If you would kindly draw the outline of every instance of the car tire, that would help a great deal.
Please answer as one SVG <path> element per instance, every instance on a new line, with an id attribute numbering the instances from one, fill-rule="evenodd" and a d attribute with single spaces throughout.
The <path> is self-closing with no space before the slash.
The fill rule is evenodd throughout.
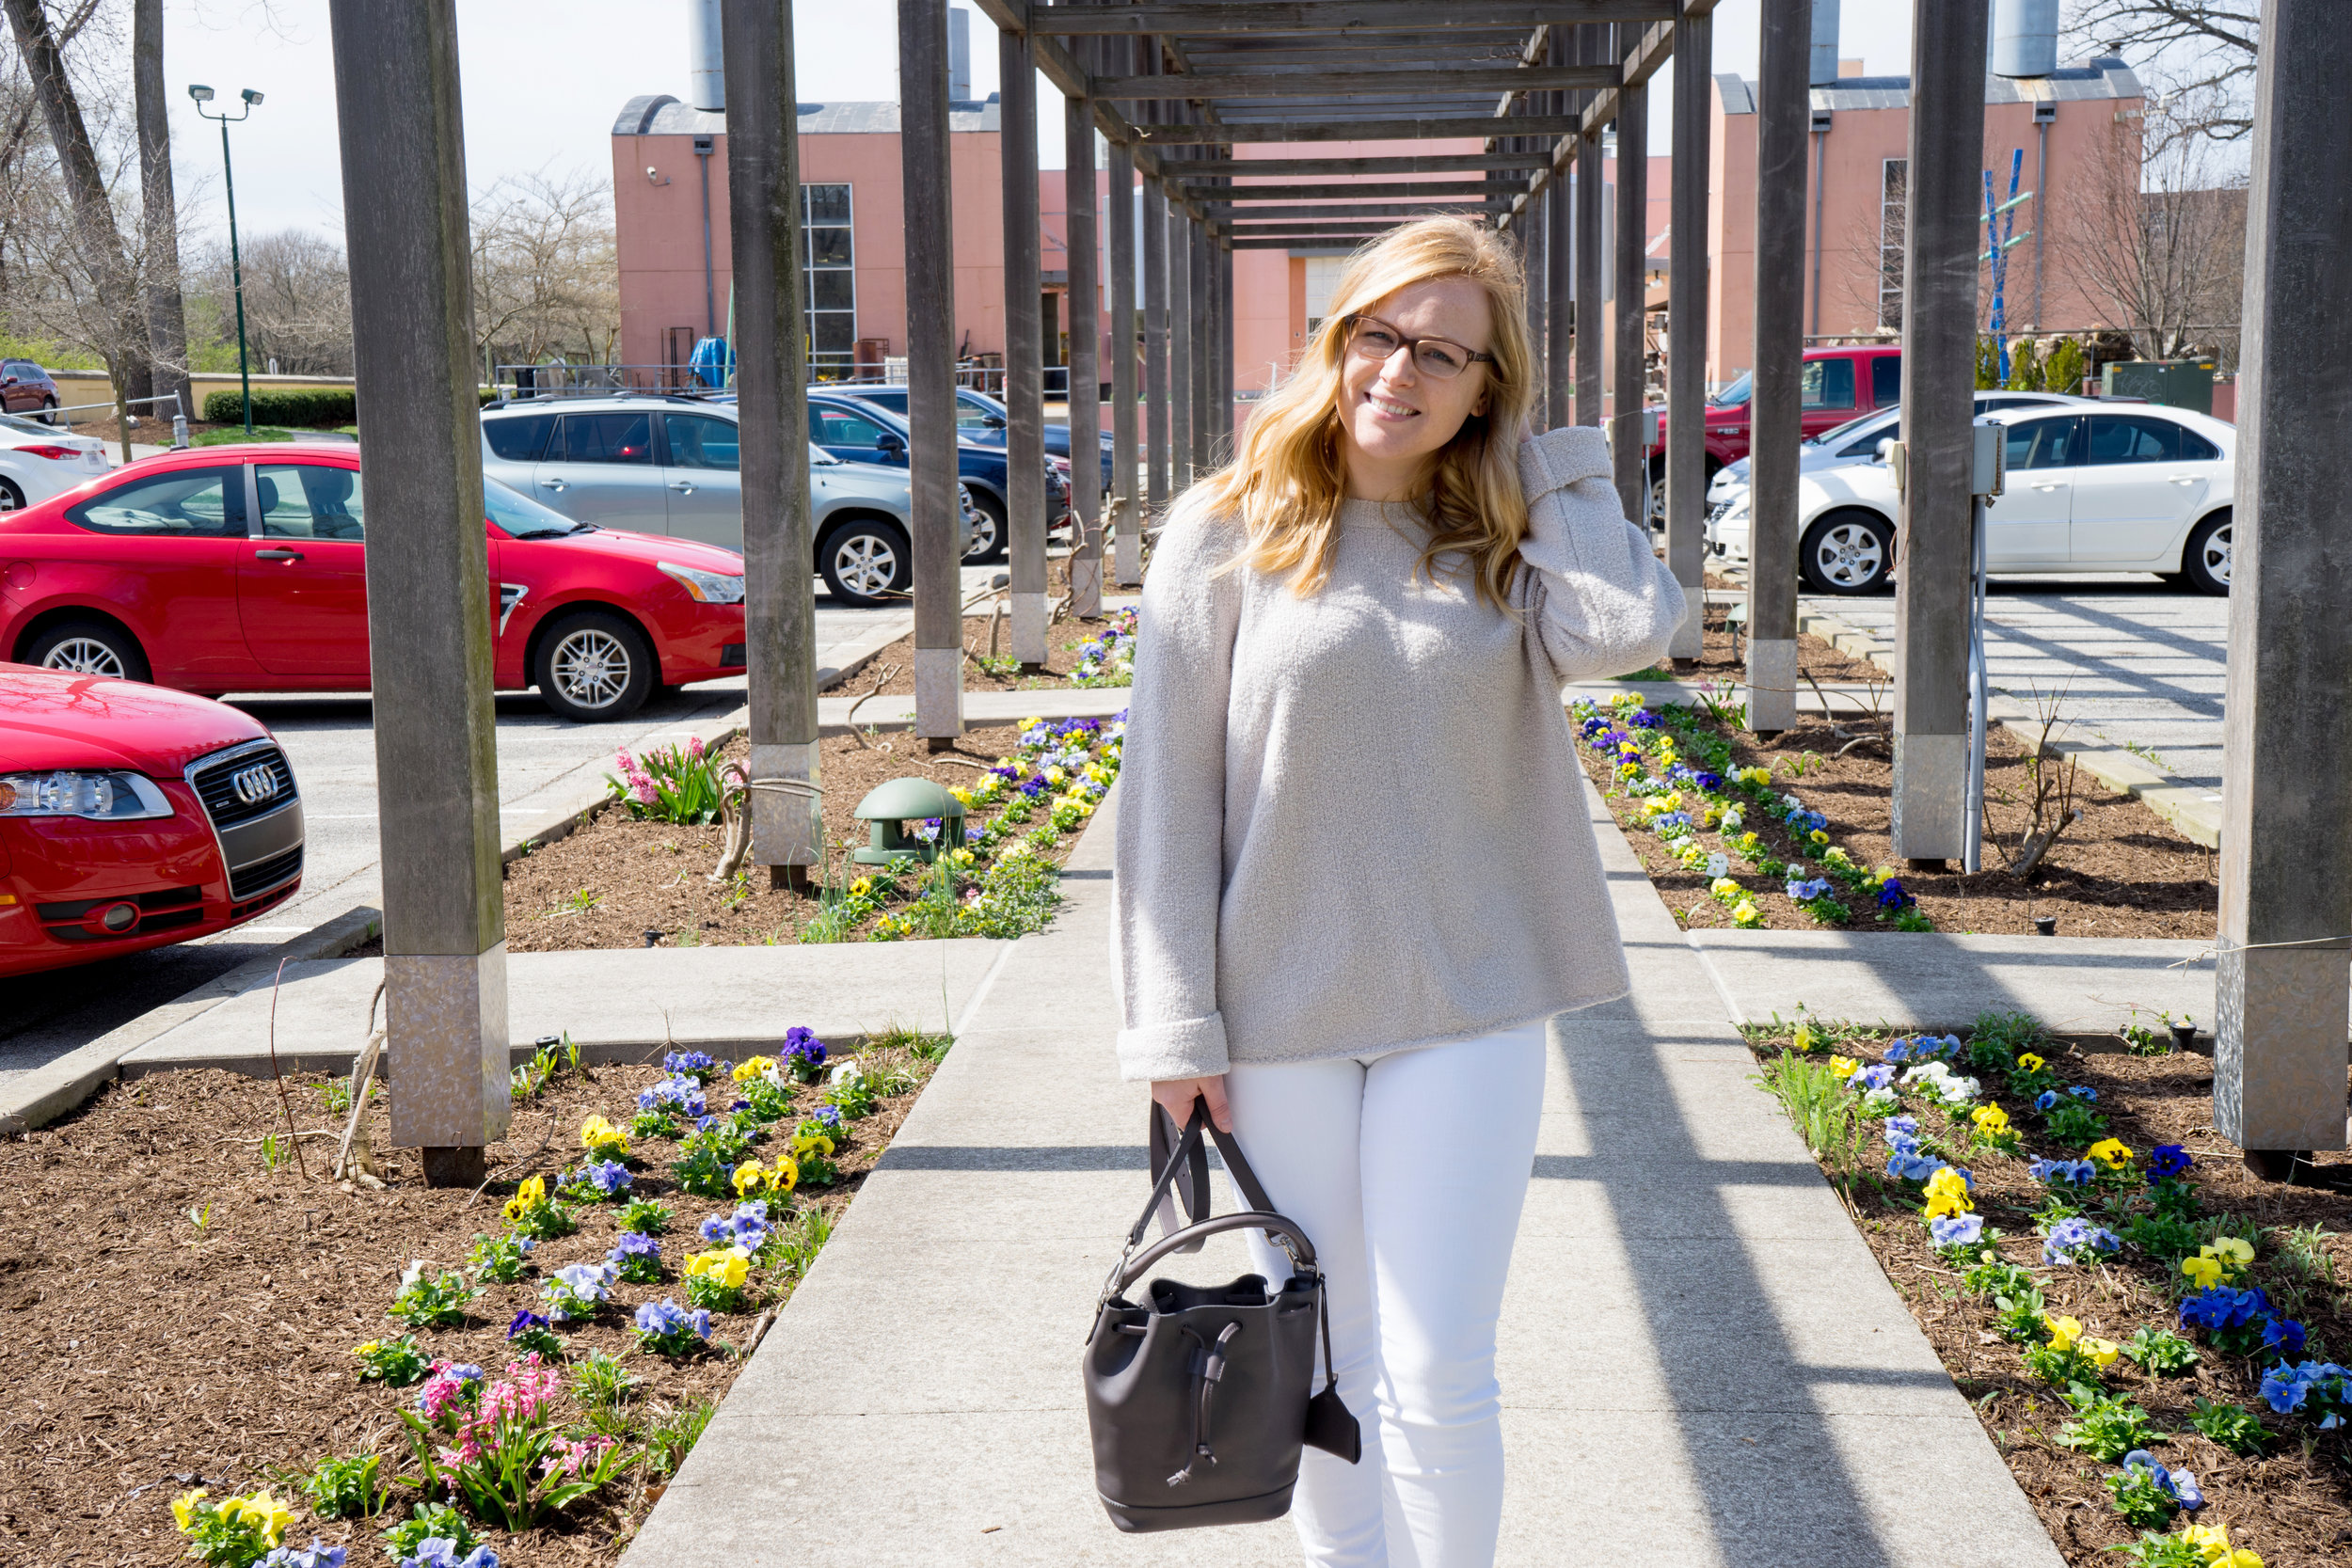
<path id="1" fill-rule="evenodd" d="M 658 663 L 643 632 L 626 618 L 606 610 L 580 610 L 563 615 L 540 637 L 534 658 L 534 682 L 546 705 L 559 716 L 573 722 L 612 721 L 627 718 L 643 705 L 659 684 Z"/>
<path id="2" fill-rule="evenodd" d="M 1833 512 L 1816 520 L 1806 531 L 1800 548 L 1800 570 L 1806 586 L 1814 592 L 1841 595 L 1858 595 L 1882 592 L 1888 582 L 1894 561 L 1894 531 L 1884 519 L 1873 514 L 1850 509 Z"/>
<path id="3" fill-rule="evenodd" d="M 894 521 L 860 519 L 844 523 L 828 531 L 818 546 L 818 569 L 834 597 L 842 604 L 858 608 L 872 608 L 905 600 L 913 582 L 913 558 L 907 534 Z"/>
<path id="4" fill-rule="evenodd" d="M 53 397 L 45 397 L 41 406 L 40 418 L 43 422 L 54 428 L 59 423 L 58 405 L 57 400 Z"/>
<path id="5" fill-rule="evenodd" d="M 961 559 L 965 564 L 978 564 L 1004 559 L 1009 546 L 1008 513 L 1003 502 L 984 492 L 974 490 L 972 496 L 975 514 L 974 539 Z"/>
<path id="6" fill-rule="evenodd" d="M 2232 511 L 2222 510 L 2201 521 L 2190 532 L 2183 552 L 2182 572 L 2189 587 L 2208 595 L 2225 595 L 2229 593 L 2232 552 Z"/>
<path id="7" fill-rule="evenodd" d="M 119 626 L 102 621 L 72 621 L 53 626 L 34 639 L 26 648 L 24 661 L 36 667 L 151 683 L 151 668 L 136 640 Z"/>
<path id="8" fill-rule="evenodd" d="M 22 510 L 27 505 L 27 500 L 22 489 L 16 483 L 5 476 L 0 476 L 0 515 Z"/>

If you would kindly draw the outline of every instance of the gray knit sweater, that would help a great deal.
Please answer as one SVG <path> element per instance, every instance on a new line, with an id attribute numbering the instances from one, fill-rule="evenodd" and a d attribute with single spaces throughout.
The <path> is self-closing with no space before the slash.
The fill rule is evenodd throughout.
<path id="1" fill-rule="evenodd" d="M 1519 457 L 1532 515 L 1510 616 L 1478 600 L 1459 572 L 1414 576 L 1425 526 L 1411 507 L 1346 501 L 1330 579 L 1311 598 L 1246 567 L 1217 574 L 1244 542 L 1237 523 L 1181 508 L 1159 542 L 1145 588 L 1117 823 L 1114 953 L 1124 1011 L 1118 1049 L 1122 1077 L 1147 1081 L 1217 1074 L 1239 1063 L 1358 1056 L 1477 1037 L 1624 993 L 1629 982 L 1559 692 L 1565 680 L 1625 674 L 1662 656 L 1685 599 L 1643 531 L 1622 516 L 1600 432 L 1573 426 L 1529 440 Z"/>

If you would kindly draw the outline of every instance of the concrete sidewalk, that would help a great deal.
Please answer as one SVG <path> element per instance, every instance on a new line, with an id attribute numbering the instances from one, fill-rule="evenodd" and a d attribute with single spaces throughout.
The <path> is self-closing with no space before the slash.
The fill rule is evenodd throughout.
<path id="1" fill-rule="evenodd" d="M 1755 1063 L 1716 1004 L 1714 984 L 1589 790 L 1635 979 L 1629 999 L 1555 1020 L 1542 1131 L 1499 1338 L 1509 1481 L 1500 1562 L 1542 1566 L 1629 1551 L 1643 1562 L 1754 1568 L 2058 1568 L 2060 1557 L 1776 1104 L 1751 1082 Z M 1300 1556 L 1288 1522 L 1203 1535 L 1120 1536 L 1095 1501 L 1077 1362 L 1096 1292 L 1145 1190 L 1142 1087 L 1116 1081 L 1107 948 L 1112 796 L 1071 862 L 1068 905 L 1054 928 L 1015 943 L 963 1017 L 957 1045 L 630 1549 L 631 1565 L 728 1568 L 788 1543 L 796 1561 L 834 1564 L 1296 1564 Z M 1181 1271 L 1202 1280 L 1245 1272 L 1241 1246 L 1228 1236 Z"/>

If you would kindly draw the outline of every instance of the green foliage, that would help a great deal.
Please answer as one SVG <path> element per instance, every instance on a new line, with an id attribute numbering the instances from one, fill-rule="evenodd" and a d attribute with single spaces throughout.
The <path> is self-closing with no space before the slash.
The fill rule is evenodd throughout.
<path id="1" fill-rule="evenodd" d="M 650 1474 L 658 1479 L 673 1476 L 705 1431 L 715 1410 L 714 1402 L 699 1402 L 670 1413 L 648 1424 L 644 1436 L 645 1459 Z"/>
<path id="2" fill-rule="evenodd" d="M 2083 1450 L 2103 1463 L 2114 1464 L 2135 1449 L 2144 1448 L 2158 1435 L 2145 1412 L 2132 1402 L 2099 1394 L 2079 1402 L 2079 1417 L 2061 1427 L 2056 1438 L 2060 1445 Z"/>
<path id="3" fill-rule="evenodd" d="M 2042 361 L 2033 340 L 2028 338 L 2021 341 L 2011 355 L 2010 373 L 2007 385 L 2011 390 L 2029 391 L 2046 390 Z"/>
<path id="4" fill-rule="evenodd" d="M 2029 1052 L 2046 1056 L 2048 1052 L 2039 1049 L 2047 1043 L 2040 1024 L 2031 1015 L 2021 1012 L 1980 1012 L 1970 1031 L 1968 1052 L 1970 1069 L 1977 1073 L 2007 1076 L 2014 1071 L 2017 1055 Z"/>
<path id="5" fill-rule="evenodd" d="M 2080 393 L 2082 381 L 2090 374 L 2089 365 L 2081 346 L 2074 339 L 2063 340 L 2052 349 L 2043 368 L 2045 389 L 2072 395 Z"/>
<path id="6" fill-rule="evenodd" d="M 376 1478 L 382 1456 L 373 1454 L 343 1459 L 326 1457 L 298 1484 L 321 1517 L 366 1517 L 378 1513 L 386 1501 L 385 1490 Z"/>
<path id="7" fill-rule="evenodd" d="M 1998 346 L 1994 340 L 1987 336 L 1979 336 L 1977 341 L 1975 385 L 1978 390 L 1994 389 L 2001 387 Z"/>
<path id="8" fill-rule="evenodd" d="M 589 1425 L 599 1433 L 617 1436 L 630 1430 L 625 1408 L 633 1396 L 638 1380 L 624 1368 L 618 1359 L 606 1352 L 594 1352 L 575 1368 L 570 1391 L 589 1414 Z"/>
<path id="9" fill-rule="evenodd" d="M 1968 1268 L 1963 1275 L 1963 1286 L 1971 1294 L 2019 1297 L 2030 1292 L 2039 1295 L 2031 1274 L 2022 1267 L 2000 1259 L 1997 1255 L 1988 1250 L 1981 1254 L 1979 1261 Z"/>
<path id="10" fill-rule="evenodd" d="M 705 1135 L 697 1134 L 689 1144 L 683 1157 L 671 1164 L 671 1173 L 683 1190 L 694 1196 L 723 1201 L 732 1196 L 731 1179 L 735 1158 L 723 1157 L 714 1146 L 702 1141 Z M 739 1157 L 741 1145 L 736 1144 L 735 1154 Z"/>
<path id="11" fill-rule="evenodd" d="M 2123 1355 L 2153 1376 L 2169 1376 L 2186 1370 L 2198 1362 L 2198 1354 L 2189 1342 L 2169 1330 L 2152 1325 L 2143 1325 L 2121 1346 Z"/>
<path id="12" fill-rule="evenodd" d="M 2157 1485 L 2153 1471 L 2142 1465 L 2135 1465 L 2106 1478 L 2105 1483 L 2117 1512 L 2130 1524 L 2144 1528 L 2164 1525 L 2169 1521 L 2177 1510 L 2178 1504 Z"/>
<path id="13" fill-rule="evenodd" d="M 416 1328 L 453 1327 L 463 1321 L 465 1306 L 482 1292 L 455 1271 L 428 1272 L 424 1264 L 410 1265 L 388 1315 Z"/>
<path id="14" fill-rule="evenodd" d="M 290 442 L 296 439 L 295 432 L 281 427 L 257 426 L 249 437 L 240 425 L 235 427 L 192 433 L 190 439 L 191 448 L 241 444 L 246 442 Z"/>
<path id="15" fill-rule="evenodd" d="M 393 1338 L 369 1341 L 356 1348 L 354 1353 L 361 1363 L 360 1381 L 379 1380 L 393 1387 L 402 1387 L 421 1381 L 430 1370 L 430 1360 L 417 1347 L 413 1335 L 403 1335 Z"/>
<path id="16" fill-rule="evenodd" d="M 463 1514 L 446 1502 L 421 1501 L 415 1503 L 411 1517 L 393 1526 L 383 1535 L 389 1553 L 394 1560 L 413 1556 L 426 1539 L 452 1540 L 456 1557 L 468 1554 L 480 1543 Z"/>
<path id="17" fill-rule="evenodd" d="M 675 1139 L 681 1135 L 684 1130 L 679 1120 L 665 1109 L 640 1110 L 631 1120 L 628 1134 L 635 1139 L 658 1138 Z"/>
<path id="18" fill-rule="evenodd" d="M 2195 1251 L 2200 1244 L 2195 1223 L 2171 1214 L 2157 1213 L 2137 1216 L 2120 1228 L 2121 1238 L 2170 1266 Z"/>
<path id="19" fill-rule="evenodd" d="M 2270 1435 L 2257 1414 L 2236 1403 L 2217 1403 L 2200 1396 L 2187 1418 L 2190 1425 L 2216 1444 L 2244 1456 L 2259 1456 L 2266 1448 Z"/>
<path id="20" fill-rule="evenodd" d="M 1850 1176 L 1859 1168 L 1862 1133 L 1854 1099 L 1826 1062 L 1809 1061 L 1785 1050 L 1777 1059 L 1766 1063 L 1759 1080 L 1781 1102 L 1812 1153 L 1835 1173 Z"/>
<path id="21" fill-rule="evenodd" d="M 719 759 L 695 742 L 690 747 L 655 747 L 631 759 L 625 750 L 620 754 L 625 777 L 604 776 L 613 800 L 626 805 L 632 818 L 681 825 L 704 825 L 719 820 L 723 792 Z"/>
<path id="22" fill-rule="evenodd" d="M 522 1277 L 528 1267 L 529 1249 L 521 1237 L 510 1234 L 493 1237 L 477 1232 L 467 1260 L 475 1272 L 477 1280 L 484 1283 L 514 1283 Z"/>
<path id="23" fill-rule="evenodd" d="M 2325 1243 L 2334 1237 L 2316 1223 L 2304 1227 L 2278 1228 L 2272 1234 L 2276 1263 L 2284 1271 L 2303 1280 L 2328 1283 L 2334 1279 L 2334 1265 Z"/>
<path id="24" fill-rule="evenodd" d="M 632 1231 L 650 1236 L 664 1234 L 674 1212 L 668 1206 L 651 1198 L 640 1197 L 631 1199 L 620 1212 L 616 1227 L 621 1231 Z"/>
<path id="25" fill-rule="evenodd" d="M 2053 1106 L 2044 1116 L 2044 1127 L 2051 1138 L 2077 1149 L 2086 1148 L 2108 1135 L 2105 1118 L 2092 1109 L 2090 1102 L 2070 1096 Z"/>
<path id="26" fill-rule="evenodd" d="M 255 391 L 252 398 L 252 412 L 256 424 L 329 430 L 356 423 L 356 392 L 347 388 L 282 388 Z M 217 425 L 245 424 L 246 402 L 239 390 L 225 390 L 209 395 L 203 402 L 203 420 Z"/>
<path id="27" fill-rule="evenodd" d="M 795 1280 L 803 1276 L 830 1237 L 833 1223 L 821 1208 L 810 1207 L 800 1212 L 791 1224 L 778 1227 L 772 1232 L 766 1251 L 783 1275 Z"/>
<path id="28" fill-rule="evenodd" d="M 186 1557 L 215 1568 L 252 1568 L 271 1548 L 266 1533 L 267 1520 L 236 1505 L 239 1499 L 225 1499 L 217 1504 L 196 1492 L 183 1498 L 187 1515 L 179 1528 L 189 1542 Z"/>
<path id="29" fill-rule="evenodd" d="M 2203 1548 L 2179 1536 L 2144 1532 L 2137 1543 L 2106 1548 L 2120 1555 L 2137 1568 L 2203 1568 L 2210 1560 Z"/>
<path id="30" fill-rule="evenodd" d="M 423 1486 L 430 1492 L 461 1497 L 474 1515 L 511 1532 L 529 1530 L 552 1514 L 616 1479 L 636 1463 L 639 1456 L 619 1443 L 607 1444 L 571 1471 L 563 1467 L 564 1446 L 574 1441 L 544 1420 L 501 1414 L 488 1421 L 487 1430 L 475 1429 L 480 1450 L 474 1459 L 443 1459 L 442 1432 L 409 1410 L 397 1412 L 407 1429 Z"/>
<path id="31" fill-rule="evenodd" d="M 348 1080 L 329 1077 L 320 1086 L 325 1113 L 330 1116 L 345 1115 L 350 1109 L 351 1091 Z"/>

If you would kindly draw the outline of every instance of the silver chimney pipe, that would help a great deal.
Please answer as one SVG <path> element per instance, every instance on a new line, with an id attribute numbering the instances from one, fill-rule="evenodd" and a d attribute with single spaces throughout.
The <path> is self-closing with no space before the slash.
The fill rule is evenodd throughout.
<path id="1" fill-rule="evenodd" d="M 1809 85 L 1813 87 L 1832 86 L 1838 80 L 1838 58 L 1840 22 L 1840 0 L 1813 0 L 1809 56 Z"/>
<path id="2" fill-rule="evenodd" d="M 723 62 L 721 25 L 721 0 L 688 0 L 689 102 L 697 110 L 720 112 L 725 108 Z"/>
<path id="3" fill-rule="evenodd" d="M 2008 78 L 2042 78 L 2056 71 L 2060 0 L 1994 0 L 1990 63 L 1992 73 Z"/>

